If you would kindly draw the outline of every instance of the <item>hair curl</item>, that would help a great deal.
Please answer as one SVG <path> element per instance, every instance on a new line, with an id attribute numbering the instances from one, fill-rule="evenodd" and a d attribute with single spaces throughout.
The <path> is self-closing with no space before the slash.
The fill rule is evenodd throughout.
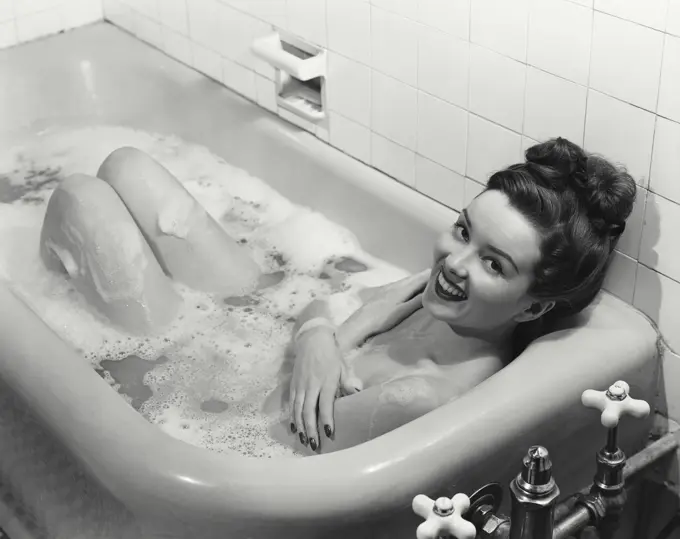
<path id="1" fill-rule="evenodd" d="M 540 258 L 534 270 L 534 278 L 528 293 L 537 300 L 555 301 L 555 306 L 543 319 L 552 319 L 577 313 L 590 304 L 600 291 L 614 249 L 625 228 L 625 223 L 633 208 L 636 194 L 636 183 L 623 167 L 617 166 L 596 155 L 590 155 L 577 145 L 563 138 L 557 138 L 531 147 L 525 152 L 525 163 L 513 165 L 492 175 L 486 189 L 500 191 L 507 196 L 511 205 L 532 222 L 541 235 Z"/>

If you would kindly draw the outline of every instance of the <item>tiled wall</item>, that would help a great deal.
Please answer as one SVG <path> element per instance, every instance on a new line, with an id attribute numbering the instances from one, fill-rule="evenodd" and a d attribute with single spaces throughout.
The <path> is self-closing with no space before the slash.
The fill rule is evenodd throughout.
<path id="1" fill-rule="evenodd" d="M 0 0 L 0 49 L 36 39 L 65 30 L 81 26 L 102 19 L 103 15 L 101 0 Z"/>
<path id="2" fill-rule="evenodd" d="M 273 71 L 248 52 L 251 42 L 277 25 L 329 50 L 328 100 L 330 120 L 309 129 L 338 148 L 457 210 L 480 190 L 491 171 L 521 158 L 521 151 L 534 141 L 559 134 L 627 165 L 642 189 L 607 284 L 610 290 L 635 305 L 657 321 L 673 349 L 680 350 L 680 190 L 680 0 L 104 0 L 105 17 L 271 110 L 275 110 Z"/>

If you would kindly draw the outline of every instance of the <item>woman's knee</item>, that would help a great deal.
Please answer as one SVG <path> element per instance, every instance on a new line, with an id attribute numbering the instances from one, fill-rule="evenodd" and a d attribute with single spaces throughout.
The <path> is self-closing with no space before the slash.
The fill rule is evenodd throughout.
<path id="1" fill-rule="evenodd" d="M 163 169 L 161 165 L 150 156 L 144 152 L 134 147 L 122 147 L 115 150 L 108 155 L 102 163 L 98 171 L 97 176 L 105 181 L 112 182 L 125 175 L 137 175 Z"/>

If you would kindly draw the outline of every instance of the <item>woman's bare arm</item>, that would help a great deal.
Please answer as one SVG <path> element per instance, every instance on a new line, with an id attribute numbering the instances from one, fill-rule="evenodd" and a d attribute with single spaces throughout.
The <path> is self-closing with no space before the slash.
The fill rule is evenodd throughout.
<path id="1" fill-rule="evenodd" d="M 298 438 L 282 425 L 273 428 L 272 435 L 277 439 L 288 445 L 294 445 L 295 450 L 307 455 L 333 452 L 355 446 L 395 429 L 433 410 L 447 401 L 442 394 L 451 393 L 451 388 L 446 386 L 446 382 L 433 376 L 410 376 L 368 388 L 358 393 L 338 399 L 335 403 L 334 416 L 336 434 L 330 439 L 324 436 L 320 441 L 320 447 L 315 453 L 309 446 L 301 444 Z"/>
<path id="2" fill-rule="evenodd" d="M 502 368 L 502 362 L 498 357 L 484 356 L 467 360 L 457 365 L 456 369 L 444 374 L 440 372 L 416 373 L 398 379 L 365 389 L 361 392 L 337 399 L 334 408 L 335 436 L 331 439 L 322 437 L 320 448 L 315 452 L 292 437 L 292 434 L 277 426 L 273 429 L 272 436 L 288 445 L 294 444 L 296 450 L 308 455 L 331 452 L 355 446 L 377 437 L 408 423 L 467 392 Z"/>

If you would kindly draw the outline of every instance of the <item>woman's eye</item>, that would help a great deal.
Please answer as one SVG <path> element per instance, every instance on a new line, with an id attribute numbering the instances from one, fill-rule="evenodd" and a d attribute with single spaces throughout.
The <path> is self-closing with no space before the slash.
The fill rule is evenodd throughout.
<path id="1" fill-rule="evenodd" d="M 454 234 L 460 239 L 465 242 L 469 242 L 469 235 L 468 231 L 465 226 L 457 222 L 454 226 Z"/>
<path id="2" fill-rule="evenodd" d="M 496 274 L 502 275 L 503 273 L 503 268 L 501 264 L 496 260 L 491 258 L 485 258 L 484 263 L 488 269 L 492 272 Z"/>

